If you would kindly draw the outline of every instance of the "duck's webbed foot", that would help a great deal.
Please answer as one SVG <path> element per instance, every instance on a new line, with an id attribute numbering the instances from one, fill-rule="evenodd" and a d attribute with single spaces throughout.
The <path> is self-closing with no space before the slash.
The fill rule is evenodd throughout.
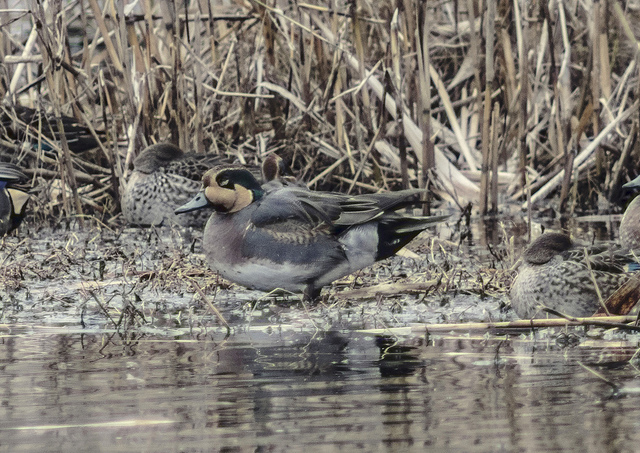
<path id="1" fill-rule="evenodd" d="M 312 284 L 308 284 L 303 292 L 304 301 L 313 302 L 320 296 L 322 288 L 317 288 Z"/>

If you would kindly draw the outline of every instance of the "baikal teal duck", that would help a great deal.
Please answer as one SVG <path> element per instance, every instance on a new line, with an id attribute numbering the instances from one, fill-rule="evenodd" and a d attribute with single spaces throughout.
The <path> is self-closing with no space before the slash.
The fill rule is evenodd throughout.
<path id="1" fill-rule="evenodd" d="M 223 157 L 211 154 L 193 153 L 185 153 L 175 145 L 168 143 L 160 143 L 148 147 L 141 152 L 134 161 L 134 169 L 127 182 L 121 200 L 122 209 L 125 220 L 130 224 L 140 226 L 162 225 L 203 226 L 208 218 L 208 213 L 197 213 L 192 215 L 176 216 L 174 210 L 192 198 L 200 191 L 202 177 L 207 170 L 226 161 Z"/>
<path id="2" fill-rule="evenodd" d="M 6 234 L 16 228 L 20 223 L 24 216 L 26 206 L 29 195 L 18 186 L 28 181 L 28 177 L 16 165 L 0 162 L 0 236 Z"/>
<path id="3" fill-rule="evenodd" d="M 586 247 L 575 245 L 567 235 L 559 233 L 545 233 L 532 242 L 523 253 L 523 262 L 513 283 L 510 292 L 512 306 L 518 316 L 525 319 L 544 315 L 543 308 L 548 308 L 569 316 L 580 317 L 593 315 L 601 306 L 599 292 L 603 302 L 630 278 L 639 267 L 633 256 L 620 247 L 609 244 L 594 245 Z"/>
<path id="4" fill-rule="evenodd" d="M 622 247 L 631 250 L 640 251 L 640 196 L 636 196 L 628 206 L 622 218 L 619 230 L 619 240 Z M 640 189 L 640 175 L 631 181 L 623 185 L 622 187 L 628 189 Z"/>
<path id="5" fill-rule="evenodd" d="M 180 214 L 208 207 L 214 208 L 204 230 L 203 247 L 210 266 L 226 279 L 250 288 L 265 291 L 279 289 L 304 294 L 309 300 L 319 296 L 321 289 L 335 280 L 391 256 L 429 226 L 446 218 L 447 216 L 422 217 L 406 215 L 397 212 L 400 208 L 417 203 L 413 200 L 422 190 L 405 190 L 396 192 L 351 196 L 337 193 L 317 192 L 293 185 L 264 188 L 246 168 L 236 166 L 220 166 L 208 171 L 203 177 L 203 190 L 193 200 L 176 210 Z"/>
<path id="6" fill-rule="evenodd" d="M 211 212 L 207 210 L 179 216 L 174 213 L 175 209 L 194 197 L 200 191 L 203 176 L 210 168 L 223 164 L 231 164 L 231 160 L 220 155 L 197 153 L 185 153 L 178 147 L 169 143 L 160 143 L 148 147 L 141 152 L 134 161 L 134 169 L 127 182 L 121 199 L 124 218 L 129 225 L 143 226 L 178 225 L 182 226 L 203 227 L 208 219 Z M 291 171 L 280 156 L 271 152 L 263 161 L 262 169 L 256 166 L 245 166 L 255 177 L 266 182 L 265 190 L 291 185 L 302 186 L 291 175 Z"/>

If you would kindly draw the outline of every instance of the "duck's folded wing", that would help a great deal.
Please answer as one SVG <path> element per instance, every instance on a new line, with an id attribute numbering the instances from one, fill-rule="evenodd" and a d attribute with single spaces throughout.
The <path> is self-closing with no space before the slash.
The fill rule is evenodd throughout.
<path id="1" fill-rule="evenodd" d="M 13 164 L 7 163 L 0 163 L 0 180 L 10 182 L 19 182 L 28 180 L 28 177 L 21 171 L 19 167 Z"/>
<path id="2" fill-rule="evenodd" d="M 251 218 L 252 223 L 257 226 L 262 226 L 292 220 L 304 223 L 309 229 L 317 226 L 331 224 L 338 218 L 341 212 L 340 203 L 340 197 L 331 197 L 320 196 L 316 193 L 295 187 L 285 187 L 267 193 L 265 197 L 258 202 Z"/>
<path id="3" fill-rule="evenodd" d="M 323 228 L 310 229 L 307 223 L 293 220 L 258 227 L 251 224 L 245 232 L 243 244 L 243 255 L 255 259 L 264 259 L 278 264 L 291 263 L 307 267 L 311 266 L 321 273 L 326 272 L 333 267 L 346 260 L 345 251 L 335 239 Z"/>
<path id="4" fill-rule="evenodd" d="M 362 224 L 380 217 L 388 212 L 419 203 L 419 201 L 416 196 L 424 192 L 422 189 L 409 189 L 400 191 L 372 194 L 366 194 L 347 197 L 340 200 L 341 213 L 335 221 L 336 224 L 344 226 Z"/>
<path id="5" fill-rule="evenodd" d="M 597 244 L 592 246 L 582 247 L 578 246 L 567 253 L 566 259 L 577 262 L 589 267 L 592 271 L 600 273 L 620 274 L 628 272 L 632 270 L 629 266 L 638 263 L 633 255 L 615 244 Z"/>
<path id="6" fill-rule="evenodd" d="M 233 161 L 222 156 L 214 154 L 207 154 L 189 153 L 169 163 L 166 168 L 167 173 L 178 175 L 192 180 L 200 182 L 205 172 L 210 169 L 218 165 L 225 164 L 229 164 Z"/>
<path id="7" fill-rule="evenodd" d="M 346 227 L 365 223 L 380 217 L 385 214 L 405 206 L 413 204 L 418 200 L 409 200 L 423 191 L 419 189 L 385 193 L 360 195 L 354 196 L 331 192 L 316 192 L 294 187 L 286 187 L 268 193 L 255 211 L 252 220 L 257 226 L 287 219 L 297 219 L 313 225 L 318 224 L 329 224 L 333 226 Z"/>
<path id="8" fill-rule="evenodd" d="M 29 134 L 35 134 L 38 130 L 46 137 L 51 140 L 60 141 L 61 132 L 59 129 L 58 119 L 55 115 L 43 113 L 42 111 L 19 105 L 15 105 L 10 107 L 4 107 L 0 113 L 0 123 L 5 129 L 10 131 L 19 138 L 24 139 L 25 131 L 29 130 Z M 93 135 L 87 126 L 73 117 L 63 115 L 59 117 L 62 123 L 64 134 L 71 151 L 77 152 L 96 147 L 98 143 Z M 94 132 L 99 136 L 106 136 L 106 131 L 94 128 Z M 15 118 L 19 122 L 14 122 Z"/>

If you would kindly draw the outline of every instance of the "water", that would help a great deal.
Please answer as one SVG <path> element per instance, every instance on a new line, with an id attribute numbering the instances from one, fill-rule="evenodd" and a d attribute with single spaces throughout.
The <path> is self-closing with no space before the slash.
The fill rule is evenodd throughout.
<path id="1" fill-rule="evenodd" d="M 2 393 L 0 408 L 0 450 L 7 451 L 332 451 L 635 451 L 640 440 L 640 413 L 638 371 L 629 361 L 637 347 L 637 339 L 582 340 L 578 346 L 562 348 L 554 338 L 509 337 L 390 337 L 361 332 L 269 333 L 256 328 L 226 339 L 214 333 L 198 339 L 177 339 L 148 337 L 108 340 L 107 334 L 83 334 L 60 328 L 4 328 L 0 350 Z M 588 369 L 601 374 L 616 385 L 616 389 Z"/>

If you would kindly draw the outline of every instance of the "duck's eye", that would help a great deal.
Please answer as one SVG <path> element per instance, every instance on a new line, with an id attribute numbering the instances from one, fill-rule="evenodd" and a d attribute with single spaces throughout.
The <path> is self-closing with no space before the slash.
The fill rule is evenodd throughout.
<path id="1" fill-rule="evenodd" d="M 233 185 L 230 180 L 229 178 L 221 178 L 218 182 L 219 186 L 223 188 L 233 189 Z"/>

